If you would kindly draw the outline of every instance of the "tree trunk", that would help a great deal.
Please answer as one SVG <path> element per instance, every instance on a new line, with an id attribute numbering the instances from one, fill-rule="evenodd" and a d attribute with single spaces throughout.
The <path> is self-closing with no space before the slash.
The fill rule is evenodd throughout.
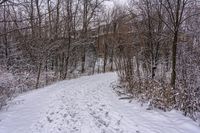
<path id="1" fill-rule="evenodd" d="M 46 78 L 45 76 L 46 80 L 45 84 L 47 85 L 48 83 L 48 73 L 47 75 L 48 69 L 48 65 L 47 58 L 45 64 Z"/>
<path id="2" fill-rule="evenodd" d="M 110 71 L 113 71 L 113 53 L 114 55 L 113 46 L 111 52 L 110 62 L 111 64 Z"/>
<path id="3" fill-rule="evenodd" d="M 107 44 L 105 42 L 104 47 L 104 60 L 103 71 L 105 74 L 106 70 L 107 58 Z"/>
<path id="4" fill-rule="evenodd" d="M 175 88 L 176 78 L 176 58 L 177 48 L 178 36 L 178 32 L 177 30 L 174 34 L 174 38 L 172 48 L 172 66 L 171 81 L 171 85 L 174 89 Z"/>
<path id="5" fill-rule="evenodd" d="M 38 89 L 39 85 L 40 76 L 41 74 L 42 62 L 40 61 L 38 68 L 38 73 L 36 83 L 36 87 L 34 88 Z"/>
<path id="6" fill-rule="evenodd" d="M 8 50 L 8 41 L 7 34 L 4 34 L 3 39 L 3 43 L 5 47 L 5 55 L 6 63 L 5 61 L 6 65 L 6 69 L 9 70 L 9 65 Z M 3 18 L 5 22 L 4 23 L 3 28 L 3 32 L 6 33 L 7 32 L 7 28 L 6 15 L 6 6 L 4 2 Z"/>
<path id="7" fill-rule="evenodd" d="M 82 66 L 81 73 L 84 73 L 85 71 L 85 46 L 83 46 L 82 51 L 82 56 L 81 61 L 82 59 L 82 65 L 81 63 Z"/>

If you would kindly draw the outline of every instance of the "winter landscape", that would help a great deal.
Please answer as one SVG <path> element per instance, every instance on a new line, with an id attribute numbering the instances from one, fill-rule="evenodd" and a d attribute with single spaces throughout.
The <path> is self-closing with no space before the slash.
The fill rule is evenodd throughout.
<path id="1" fill-rule="evenodd" d="M 200 21 L 200 0 L 0 0 L 0 133 L 200 133 Z"/>

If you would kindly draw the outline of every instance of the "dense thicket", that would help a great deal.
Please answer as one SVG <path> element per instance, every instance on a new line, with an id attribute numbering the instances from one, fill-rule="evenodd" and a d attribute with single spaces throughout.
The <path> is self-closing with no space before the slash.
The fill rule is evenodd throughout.
<path id="1" fill-rule="evenodd" d="M 200 44 L 199 41 L 198 25 L 199 21 L 200 6 L 198 1 L 182 0 L 141 0 L 138 2 L 134 2 L 130 3 L 131 6 L 136 5 L 137 11 L 129 9 L 128 13 L 135 14 L 130 25 L 134 34 L 130 35 L 132 40 L 127 43 L 120 43 L 120 47 L 116 49 L 119 55 L 116 60 L 117 65 L 116 65 L 119 70 L 119 74 L 121 78 L 121 83 L 128 88 L 127 92 L 131 93 L 132 95 L 141 99 L 150 101 L 150 105 L 166 110 L 175 108 L 182 111 L 194 119 L 199 119 L 200 103 L 200 99 L 199 95 L 200 91 L 199 87 L 200 85 L 199 74 L 200 76 L 199 65 L 200 61 L 198 57 L 200 52 L 199 49 Z"/>
<path id="2" fill-rule="evenodd" d="M 40 87 L 51 83 L 58 80 L 75 77 L 81 74 L 91 74 L 97 72 L 105 72 L 106 71 L 107 60 L 104 61 L 104 68 L 102 67 L 103 57 L 98 55 L 102 54 L 98 52 L 96 42 L 97 42 L 98 34 L 101 34 L 104 30 L 101 25 L 105 24 L 103 16 L 106 16 L 105 8 L 105 0 L 0 0 L 0 75 L 1 79 L 0 88 L 0 103 L 3 105 L 6 99 L 16 92 L 21 92 Z"/>

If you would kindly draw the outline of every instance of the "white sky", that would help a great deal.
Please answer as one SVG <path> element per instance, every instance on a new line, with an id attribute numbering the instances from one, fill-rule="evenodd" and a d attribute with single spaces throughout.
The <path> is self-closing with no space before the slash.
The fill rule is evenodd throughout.
<path id="1" fill-rule="evenodd" d="M 127 0 L 112 0 L 110 1 L 105 1 L 105 5 L 107 5 L 107 8 L 111 8 L 116 4 L 117 5 L 118 4 L 123 5 L 127 3 L 129 1 Z"/>

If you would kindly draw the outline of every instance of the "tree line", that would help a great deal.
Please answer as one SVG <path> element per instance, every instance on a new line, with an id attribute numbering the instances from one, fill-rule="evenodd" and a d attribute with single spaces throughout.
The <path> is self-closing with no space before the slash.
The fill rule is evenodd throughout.
<path id="1" fill-rule="evenodd" d="M 127 88 L 125 93 L 130 93 L 133 97 L 137 97 L 143 101 L 150 101 L 150 106 L 159 108 L 165 110 L 177 109 L 183 111 L 185 115 L 187 115 L 196 120 L 199 119 L 200 103 L 199 92 L 200 94 L 199 84 L 200 86 L 199 77 L 199 68 L 200 62 L 198 58 L 199 54 L 199 39 L 198 28 L 200 8 L 199 7 L 199 1 L 193 0 L 141 0 L 137 1 L 130 1 L 126 13 L 133 18 L 129 21 L 130 29 L 130 35 L 127 34 L 123 39 L 127 41 L 120 43 L 116 50 L 117 55 L 116 60 L 119 75 L 121 80 L 121 84 Z M 128 22 L 126 17 L 124 21 Z"/>
<path id="2" fill-rule="evenodd" d="M 98 59 L 98 54 L 96 42 L 99 27 L 103 22 L 105 20 L 103 16 L 106 14 L 105 5 L 105 0 L 0 0 L 0 7 L 0 61 L 1 77 L 4 78 L 9 76 L 12 77 L 7 80 L 2 81 L 1 88 L 1 102 L 5 98 L 10 97 L 10 93 L 17 91 L 21 92 L 47 85 L 58 80 L 62 80 L 68 78 L 72 78 L 78 75 L 95 73 L 97 70 L 97 63 L 98 65 L 98 72 L 103 72 L 101 69 L 102 59 Z M 104 65 L 104 72 L 106 71 L 105 69 L 106 65 Z"/>

